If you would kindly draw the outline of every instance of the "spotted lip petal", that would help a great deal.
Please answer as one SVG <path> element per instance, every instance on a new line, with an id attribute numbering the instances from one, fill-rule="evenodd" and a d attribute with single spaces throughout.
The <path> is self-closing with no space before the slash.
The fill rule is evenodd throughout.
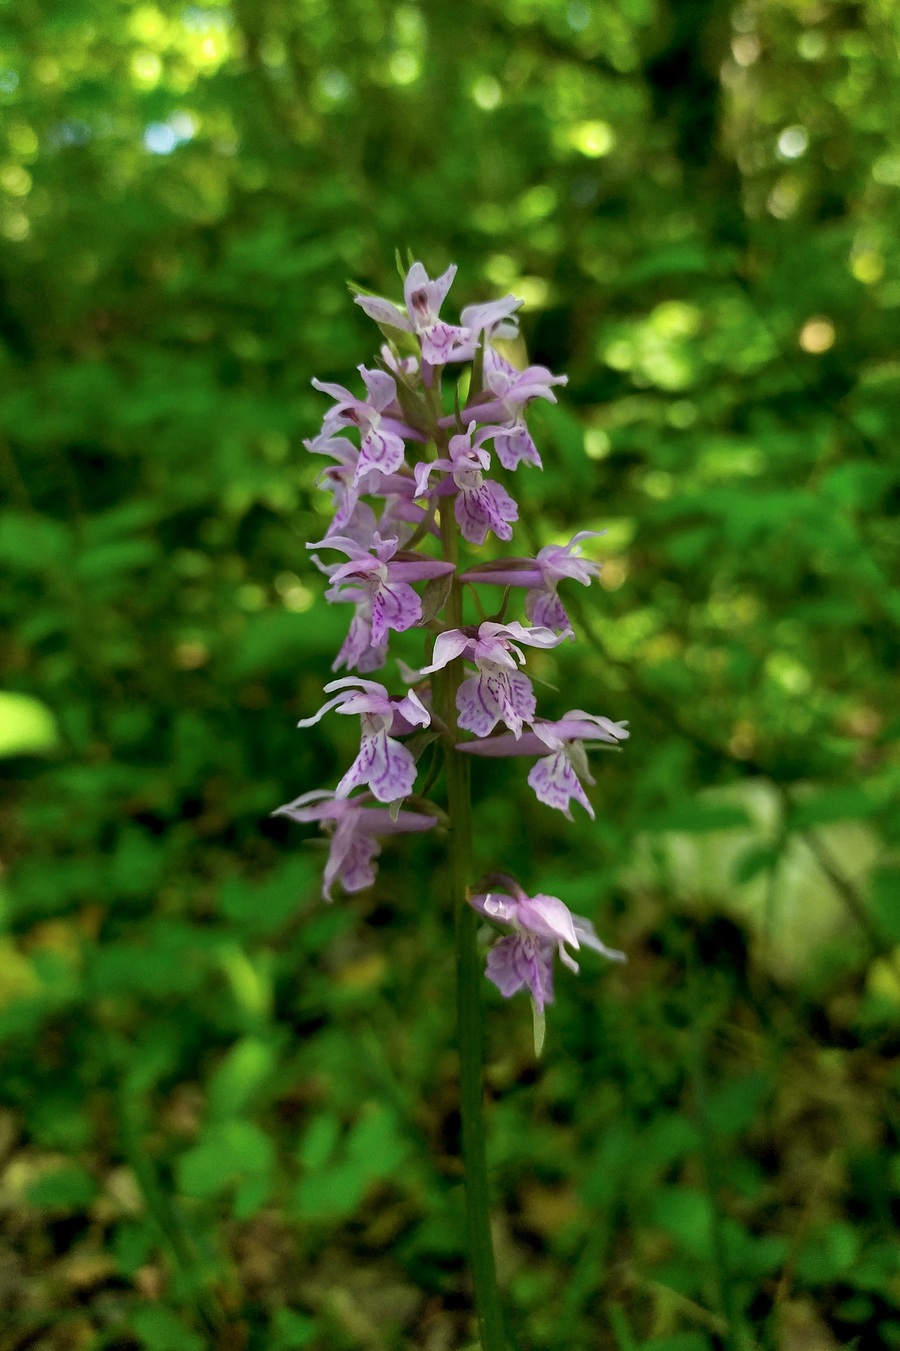
<path id="1" fill-rule="evenodd" d="M 470 483 L 457 481 L 458 491 L 454 508 L 456 519 L 464 538 L 473 545 L 482 545 L 488 533 L 492 533 L 500 540 L 507 541 L 512 538 L 512 523 L 518 519 L 518 505 L 499 483 L 489 480 L 483 480 L 479 473 L 472 476 L 476 481 Z"/>
<path id="2" fill-rule="evenodd" d="M 528 593 L 525 603 L 526 616 L 533 624 L 546 627 L 574 639 L 574 630 L 570 619 L 556 591 L 537 588 Z"/>
<path id="3" fill-rule="evenodd" d="M 329 602 L 352 602 L 356 608 L 350 632 L 338 656 L 336 666 L 359 666 L 361 662 L 375 661 L 374 669 L 382 664 L 390 630 L 401 633 L 422 622 L 422 606 L 420 598 L 410 585 L 411 581 L 428 580 L 453 570 L 453 564 L 409 552 L 397 559 L 398 538 L 384 539 L 375 532 L 367 549 L 345 535 L 327 538 L 309 547 L 333 549 L 348 556 L 349 562 L 336 565 L 325 565 L 313 554 L 318 567 L 329 576 L 331 584 L 325 594 Z"/>
<path id="4" fill-rule="evenodd" d="M 531 721 L 535 713 L 536 703 L 531 682 L 522 672 L 494 668 L 464 680 L 457 691 L 456 704 L 459 715 L 458 724 L 461 729 L 471 731 L 478 736 L 487 736 L 501 719 L 514 735 L 520 735 L 524 724 Z"/>
<path id="5" fill-rule="evenodd" d="M 534 441 L 524 421 L 518 421 L 511 427 L 495 429 L 493 438 L 495 451 L 503 467 L 513 472 L 521 462 L 531 464 L 540 470 L 544 467 Z"/>
<path id="6" fill-rule="evenodd" d="M 584 807 L 591 819 L 595 819 L 595 812 L 564 748 L 560 748 L 551 755 L 540 759 L 530 770 L 527 781 L 534 791 L 539 801 L 562 812 L 569 820 L 573 820 L 569 802 L 574 798 Z"/>
<path id="7" fill-rule="evenodd" d="M 330 682 L 325 688 L 326 693 L 337 691 L 312 718 L 302 720 L 301 726 L 313 725 L 330 709 L 345 715 L 359 714 L 361 718 L 361 741 L 359 753 L 335 790 L 335 798 L 347 798 L 355 787 L 367 786 L 380 802 L 393 802 L 410 795 L 416 776 L 416 764 L 410 752 L 387 734 L 394 729 L 401 736 L 416 726 L 428 726 L 432 716 L 412 690 L 402 699 L 392 700 L 383 686 L 376 682 L 350 676 Z"/>
<path id="8" fill-rule="evenodd" d="M 383 726 L 363 733 L 359 754 L 337 786 L 336 796 L 347 798 L 354 788 L 367 785 L 377 800 L 386 803 L 400 800 L 411 793 L 416 778 L 416 766 L 412 754 L 397 741 L 388 736 Z"/>
<path id="9" fill-rule="evenodd" d="M 540 1011 L 554 1001 L 553 980 L 553 944 L 526 935 L 512 934 L 498 940 L 489 952 L 486 967 L 487 978 L 493 982 L 503 996 L 509 998 L 523 988 L 528 989 Z"/>

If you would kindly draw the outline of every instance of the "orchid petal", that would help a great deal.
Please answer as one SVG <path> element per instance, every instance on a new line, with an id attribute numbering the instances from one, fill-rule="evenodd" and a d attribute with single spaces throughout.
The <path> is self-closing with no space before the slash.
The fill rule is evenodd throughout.
<path id="1" fill-rule="evenodd" d="M 345 696 L 338 695 L 333 698 L 325 702 L 315 714 L 303 719 L 299 720 L 297 724 L 298 728 L 307 728 L 314 725 L 319 722 L 326 712 L 336 707 L 342 703 Z M 328 691 L 328 686 L 325 686 L 326 692 Z"/>
<path id="2" fill-rule="evenodd" d="M 590 802 L 565 750 L 561 747 L 553 755 L 542 758 L 533 767 L 529 773 L 527 781 L 534 791 L 539 801 L 564 813 L 569 820 L 573 819 L 569 804 L 573 796 L 586 810 L 591 818 L 595 820 L 595 812 Z"/>
<path id="3" fill-rule="evenodd" d="M 529 932 L 556 942 L 564 942 L 576 948 L 579 946 L 571 912 L 562 900 L 556 897 L 543 894 L 538 894 L 532 897 L 525 897 L 518 906 L 516 921 L 519 927 Z"/>
<path id="4" fill-rule="evenodd" d="M 362 437 L 360 457 L 358 461 L 353 485 L 358 485 L 360 480 L 365 473 L 375 470 L 382 474 L 395 474 L 404 463 L 405 445 L 400 437 L 389 431 L 371 429 Z"/>
<path id="5" fill-rule="evenodd" d="M 515 934 L 499 939 L 489 951 L 485 973 L 504 997 L 510 997 L 523 988 L 528 988 L 540 1010 L 553 1001 L 552 946 L 546 943 L 537 942 L 525 935 Z"/>
<path id="6" fill-rule="evenodd" d="M 381 370 L 368 370 L 363 364 L 357 367 L 367 388 L 369 405 L 381 414 L 396 398 L 396 384 L 394 378 Z"/>
<path id="7" fill-rule="evenodd" d="M 404 331 L 412 331 L 413 326 L 409 319 L 398 307 L 388 300 L 378 297 L 356 294 L 353 301 L 360 306 L 366 314 L 378 323 Z"/>
<path id="8" fill-rule="evenodd" d="M 609 959 L 618 962 L 627 962 L 627 955 L 623 952 L 606 946 L 598 937 L 591 921 L 583 916 L 572 914 L 573 925 L 581 945 L 592 949 L 600 953 Z"/>
<path id="9" fill-rule="evenodd" d="M 450 662 L 463 654 L 472 641 L 459 630 L 448 630 L 438 635 L 435 641 L 431 663 L 421 669 L 420 674 L 425 675 L 444 668 Z"/>
<path id="10" fill-rule="evenodd" d="M 353 788 L 367 784 L 377 800 L 383 802 L 392 802 L 411 794 L 416 775 L 416 766 L 412 754 L 397 741 L 387 736 L 383 729 L 363 735 L 359 754 L 339 783 L 335 791 L 337 797 L 348 797 Z"/>

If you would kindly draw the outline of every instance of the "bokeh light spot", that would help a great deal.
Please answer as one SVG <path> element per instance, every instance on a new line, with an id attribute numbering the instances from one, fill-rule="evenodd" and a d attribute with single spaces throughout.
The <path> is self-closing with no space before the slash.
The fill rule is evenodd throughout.
<path id="1" fill-rule="evenodd" d="M 666 414 L 666 420 L 669 425 L 680 430 L 684 430 L 696 423 L 698 412 L 696 405 L 689 400 L 677 400 L 670 405 Z"/>
<path id="2" fill-rule="evenodd" d="M 883 256 L 875 250 L 869 249 L 862 249 L 852 257 L 850 269 L 855 279 L 867 285 L 871 285 L 881 280 L 885 270 L 885 262 Z"/>
<path id="3" fill-rule="evenodd" d="M 209 650 L 206 644 L 200 640 L 190 639 L 178 643 L 173 652 L 173 662 L 176 667 L 183 670 L 193 670 L 198 669 L 205 665 L 209 658 Z"/>
<path id="4" fill-rule="evenodd" d="M 603 121 L 584 121 L 570 129 L 570 143 L 582 154 L 591 158 L 598 158 L 609 154 L 615 146 L 616 142 L 615 134 L 611 126 Z"/>
<path id="5" fill-rule="evenodd" d="M 26 196 L 30 190 L 32 181 L 31 176 L 23 167 L 17 164 L 12 164 L 3 167 L 0 171 L 0 183 L 5 191 L 11 195 L 19 197 Z"/>
<path id="6" fill-rule="evenodd" d="M 611 591 L 618 590 L 624 583 L 628 576 L 627 566 L 624 560 L 615 558 L 605 561 L 599 580 L 605 589 Z"/>
<path id="7" fill-rule="evenodd" d="M 825 317 L 818 316 L 809 319 L 803 326 L 799 335 L 799 344 L 804 351 L 813 354 L 822 354 L 833 346 L 835 339 L 835 330 L 831 321 Z"/>
<path id="8" fill-rule="evenodd" d="M 609 435 L 601 428 L 590 428 L 585 431 L 584 438 L 585 452 L 588 458 L 596 461 L 604 458 L 610 453 L 611 445 Z"/>
<path id="9" fill-rule="evenodd" d="M 491 76 L 484 75 L 477 78 L 473 83 L 471 89 L 471 96 L 475 104 L 484 111 L 491 111 L 500 105 L 502 94 L 501 85 Z"/>
<path id="10" fill-rule="evenodd" d="M 178 139 L 174 130 L 168 125 L 164 123 L 151 123 L 145 129 L 143 139 L 144 146 L 149 152 L 159 155 L 166 155 L 172 152 L 178 144 Z"/>
<path id="11" fill-rule="evenodd" d="M 806 152 L 809 142 L 809 137 L 806 128 L 800 125 L 796 125 L 785 128 L 780 134 L 777 141 L 777 151 L 781 158 L 792 160 L 800 157 Z"/>
<path id="12" fill-rule="evenodd" d="M 888 154 L 881 157 L 875 161 L 871 169 L 872 176 L 877 183 L 889 186 L 900 186 L 900 155 Z"/>
<path id="13" fill-rule="evenodd" d="M 134 84 L 144 88 L 151 88 L 157 84 L 162 73 L 162 63 L 160 59 L 155 53 L 147 51 L 141 51 L 134 54 L 131 61 L 131 71 Z"/>
<path id="14" fill-rule="evenodd" d="M 750 33 L 738 35 L 732 40 L 731 47 L 733 58 L 740 67 L 747 67 L 753 64 L 758 60 L 761 53 L 761 44 L 755 34 Z"/>
<path id="15" fill-rule="evenodd" d="M 319 87 L 326 98 L 333 102 L 342 102 L 349 96 L 351 89 L 350 81 L 341 70 L 332 68 L 322 72 L 319 81 Z"/>
<path id="16" fill-rule="evenodd" d="M 391 81 L 396 85 L 405 86 L 414 83 L 420 74 L 420 63 L 418 59 L 411 51 L 399 51 L 390 58 L 389 68 Z"/>
<path id="17" fill-rule="evenodd" d="M 22 212 L 17 211 L 9 214 L 4 220 L 0 228 L 4 237 L 13 242 L 22 242 L 30 235 L 30 223 L 27 216 Z"/>
<path id="18" fill-rule="evenodd" d="M 575 32 L 582 32 L 588 25 L 591 18 L 591 7 L 585 0 L 571 0 L 566 11 L 566 20 L 569 27 Z"/>
<path id="19" fill-rule="evenodd" d="M 797 41 L 797 52 L 804 60 L 811 61 L 820 60 L 827 50 L 827 41 L 825 36 L 821 31 L 814 29 L 800 35 Z"/>

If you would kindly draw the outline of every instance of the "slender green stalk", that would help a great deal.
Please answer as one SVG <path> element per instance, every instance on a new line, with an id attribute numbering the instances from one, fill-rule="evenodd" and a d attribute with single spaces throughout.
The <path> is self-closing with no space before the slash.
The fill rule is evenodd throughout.
<path id="1" fill-rule="evenodd" d="M 451 738 L 456 729 L 455 695 L 464 674 L 462 659 L 455 660 L 439 673 L 437 692 L 441 715 L 452 734 L 445 748 L 446 776 L 449 820 L 449 869 L 454 908 L 457 970 L 457 1029 L 460 1069 L 460 1104 L 467 1233 L 481 1351 L 506 1351 L 491 1235 L 483 1105 L 482 1059 L 481 968 L 476 942 L 477 920 L 466 894 L 471 878 L 472 816 L 468 758 L 455 750 Z M 442 558 L 456 564 L 458 557 L 458 536 L 450 505 L 441 506 Z M 455 574 L 446 612 L 450 627 L 462 625 L 462 589 Z"/>

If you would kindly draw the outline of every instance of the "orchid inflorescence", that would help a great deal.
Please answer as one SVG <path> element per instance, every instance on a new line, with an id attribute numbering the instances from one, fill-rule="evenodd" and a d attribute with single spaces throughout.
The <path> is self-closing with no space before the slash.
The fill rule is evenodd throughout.
<path id="1" fill-rule="evenodd" d="M 589 586 L 601 565 L 582 556 L 582 544 L 597 532 L 577 533 L 567 544 L 542 547 L 534 557 L 503 557 L 458 569 L 456 541 L 446 557 L 448 528 L 477 548 L 491 535 L 504 543 L 511 540 L 519 508 L 504 485 L 491 476 L 492 456 L 511 474 L 522 464 L 543 467 L 526 422 L 526 409 L 536 398 L 556 402 L 554 388 L 568 382 L 540 365 L 518 370 L 495 345 L 518 336 L 519 300 L 513 296 L 463 309 L 459 325 L 447 324 L 439 314 L 457 268 L 432 281 L 421 262 L 412 262 L 404 276 L 404 308 L 372 295 L 355 293 L 355 302 L 379 325 L 384 339 L 375 370 L 360 366 L 364 395 L 337 384 L 312 381 L 315 388 L 334 399 L 319 434 L 303 444 L 329 461 L 316 482 L 332 496 L 334 515 L 324 537 L 311 545 L 315 564 L 328 580 L 327 601 L 352 606 L 352 618 L 332 670 L 359 671 L 326 684 L 327 703 L 298 726 L 309 727 L 330 711 L 361 718 L 359 755 L 334 789 L 309 791 L 278 811 L 300 822 L 317 822 L 331 838 L 322 896 L 331 901 L 336 883 L 352 894 L 372 884 L 382 837 L 431 829 L 442 815 L 434 805 L 413 795 L 419 754 L 438 736 L 454 751 L 477 757 L 522 756 L 535 759 L 527 780 L 539 800 L 570 817 L 573 800 L 595 817 L 584 784 L 592 785 L 585 745 L 618 743 L 628 736 L 625 724 L 575 709 L 554 722 L 538 716 L 524 648 L 551 649 L 575 635 L 557 588 L 567 578 Z M 496 874 L 466 899 L 482 918 L 510 929 L 489 951 L 486 974 L 505 997 L 527 988 L 539 1017 L 553 998 L 553 955 L 577 972 L 571 951 L 585 945 L 617 961 L 624 956 L 600 943 L 590 922 L 550 895 L 529 895 L 507 874 Z M 386 666 L 390 635 L 415 628 L 434 636 L 429 660 L 415 671 L 397 662 L 408 692 L 398 697 L 367 675 Z M 471 626 L 447 617 L 451 588 L 505 587 L 502 612 Z M 464 673 L 453 688 L 454 709 L 439 710 L 429 679 L 453 664 Z M 441 390 L 443 368 L 471 366 L 467 387 L 459 380 L 455 412 L 446 412 Z M 525 589 L 523 622 L 504 622 L 507 598 L 513 588 Z M 445 543 L 441 558 L 427 552 L 436 539 Z M 468 390 L 460 410 L 459 389 Z"/>

